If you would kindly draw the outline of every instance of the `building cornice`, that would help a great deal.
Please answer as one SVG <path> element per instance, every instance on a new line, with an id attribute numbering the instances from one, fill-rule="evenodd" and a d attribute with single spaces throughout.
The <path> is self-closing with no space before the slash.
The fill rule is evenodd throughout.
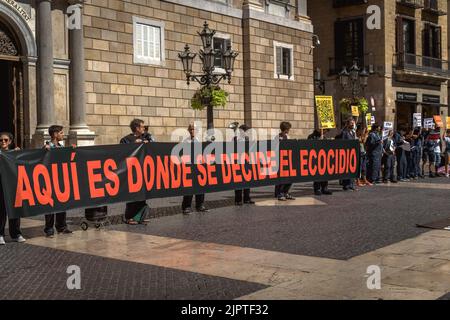
<path id="1" fill-rule="evenodd" d="M 313 33 L 313 24 L 303 21 L 298 21 L 272 15 L 251 6 L 246 6 L 243 10 L 231 7 L 227 5 L 211 1 L 185 0 L 162 0 L 160 1 L 172 3 L 205 11 L 207 11 L 240 19 L 252 19 L 298 30 Z"/>

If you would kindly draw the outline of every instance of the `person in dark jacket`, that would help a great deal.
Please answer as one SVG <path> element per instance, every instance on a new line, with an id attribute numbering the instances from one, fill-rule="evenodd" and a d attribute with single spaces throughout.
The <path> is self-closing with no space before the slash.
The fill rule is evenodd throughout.
<path id="1" fill-rule="evenodd" d="M 394 137 L 394 141 L 396 149 L 395 151 L 396 155 L 397 167 L 397 181 L 399 181 L 403 182 L 408 181 L 407 178 L 407 164 L 408 166 L 404 144 L 408 144 L 405 140 L 405 136 L 406 130 L 404 127 L 400 127 L 398 131 L 395 133 Z"/>
<path id="2" fill-rule="evenodd" d="M 182 207 L 182 211 L 184 215 L 189 215 L 192 213 L 192 209 L 191 209 L 194 196 L 195 195 L 185 195 L 187 196 L 183 196 Z M 208 209 L 204 206 L 205 198 L 205 194 L 196 194 L 195 196 L 195 200 L 196 210 L 199 212 L 208 212 Z M 195 135 L 195 128 L 194 124 L 189 124 L 188 128 L 189 136 L 184 142 L 192 143 L 199 142 L 200 142 L 196 136 Z"/>
<path id="3" fill-rule="evenodd" d="M 1 176 L 0 179 L 0 245 L 6 245 L 4 238 L 5 234 L 6 221 L 8 220 L 9 228 L 9 232 L 11 239 L 15 242 L 22 243 L 26 241 L 22 234 L 20 227 L 20 218 L 10 218 L 8 219 L 6 209 L 3 188 L 2 189 Z M 4 152 L 8 152 L 13 144 L 14 138 L 12 134 L 8 132 L 0 132 L 0 153 Z M 15 150 L 19 150 L 19 148 L 15 148 Z"/>
<path id="4" fill-rule="evenodd" d="M 281 185 L 276 185 L 275 188 L 275 196 L 279 201 L 294 200 L 295 200 L 295 196 L 294 198 L 289 192 L 290 188 L 291 188 L 292 184 L 283 184 Z M 290 130 L 292 126 L 291 123 L 287 122 L 281 122 L 280 127 L 279 140 L 287 140 L 289 139 L 288 135 Z"/>
<path id="5" fill-rule="evenodd" d="M 383 155 L 382 159 L 383 169 L 383 183 L 388 183 L 389 181 L 395 183 L 397 182 L 394 176 L 395 156 L 395 144 L 393 138 L 394 134 L 392 130 L 389 130 L 388 137 L 384 140 L 383 145 Z"/>
<path id="6" fill-rule="evenodd" d="M 120 140 L 120 144 L 141 143 L 145 143 L 154 142 L 148 139 L 145 135 L 145 130 L 144 121 L 140 119 L 135 119 L 131 121 L 130 125 L 131 133 Z M 147 203 L 144 199 L 143 201 L 138 201 L 130 202 L 126 204 L 126 209 L 124 217 L 125 218 L 124 223 L 132 225 L 136 225 L 143 222 L 148 222 L 148 220 L 144 219 L 137 221 L 134 218 L 147 207 Z"/>
<path id="7" fill-rule="evenodd" d="M 373 184 L 380 183 L 381 160 L 383 153 L 383 149 L 381 133 L 381 127 L 376 123 L 372 125 L 371 133 L 370 132 L 366 142 L 366 147 L 368 159 L 367 176 L 368 180 Z"/>
<path id="8" fill-rule="evenodd" d="M 250 193 L 250 189 L 245 189 L 241 190 L 235 190 L 235 205 L 240 206 L 244 204 L 255 204 L 255 202 L 251 200 Z M 246 133 L 250 128 L 250 127 L 244 124 L 239 127 L 238 133 L 233 139 L 234 142 L 243 143 L 250 140 Z"/>
<path id="9" fill-rule="evenodd" d="M 357 139 L 356 135 L 355 126 L 355 121 L 353 118 L 349 118 L 346 122 L 345 126 L 340 135 L 340 138 L 344 140 L 355 140 Z M 343 189 L 345 191 L 356 191 L 356 189 L 354 185 L 354 180 L 352 179 L 346 179 L 342 181 Z"/>
<path id="10" fill-rule="evenodd" d="M 332 192 L 328 189 L 328 185 L 329 185 L 328 181 L 324 181 L 320 182 L 314 182 L 313 184 L 314 194 L 319 196 L 320 195 L 332 195 Z M 321 131 L 317 130 L 314 130 L 313 133 L 308 136 L 309 141 L 310 140 L 322 140 L 324 139 L 324 135 L 322 135 Z M 329 130 L 327 129 L 323 129 L 323 134 L 327 133 Z"/>

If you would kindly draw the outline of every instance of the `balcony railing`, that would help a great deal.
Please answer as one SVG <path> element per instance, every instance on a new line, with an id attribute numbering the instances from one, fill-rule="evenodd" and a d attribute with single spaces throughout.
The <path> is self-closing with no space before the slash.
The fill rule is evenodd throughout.
<path id="1" fill-rule="evenodd" d="M 440 76 L 449 77 L 450 73 L 448 67 L 448 61 L 443 60 L 435 58 L 406 53 L 398 53 L 394 55 L 394 62 L 393 64 L 396 69 L 424 73 L 428 75 L 436 75 Z"/>
<path id="2" fill-rule="evenodd" d="M 439 15 L 446 15 L 447 13 L 447 12 L 441 9 L 438 4 L 438 0 L 424 0 L 424 11 L 434 14 Z"/>
<path id="3" fill-rule="evenodd" d="M 398 3 L 405 6 L 417 9 L 422 8 L 424 8 L 424 0 L 397 0 L 397 4 Z"/>
<path id="4" fill-rule="evenodd" d="M 348 71 L 356 60 L 357 64 L 361 69 L 365 67 L 368 73 L 375 73 L 374 58 L 374 53 L 367 53 L 360 57 L 351 57 L 341 58 L 329 57 L 329 75 L 334 75 L 339 74 L 342 70 L 345 65 Z"/>

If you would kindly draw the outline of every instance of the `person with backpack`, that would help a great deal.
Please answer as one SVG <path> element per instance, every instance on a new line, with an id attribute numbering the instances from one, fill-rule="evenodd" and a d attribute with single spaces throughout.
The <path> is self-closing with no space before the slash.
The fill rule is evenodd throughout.
<path id="1" fill-rule="evenodd" d="M 124 223 L 131 225 L 145 224 L 150 221 L 147 218 L 150 210 L 145 200 L 137 201 L 126 203 L 126 210 L 124 216 Z M 154 142 L 154 139 L 150 140 L 147 137 L 145 131 L 144 121 L 140 119 L 133 119 L 130 124 L 131 133 L 121 139 L 120 143 L 122 144 L 139 143 L 137 144 L 145 143 Z"/>

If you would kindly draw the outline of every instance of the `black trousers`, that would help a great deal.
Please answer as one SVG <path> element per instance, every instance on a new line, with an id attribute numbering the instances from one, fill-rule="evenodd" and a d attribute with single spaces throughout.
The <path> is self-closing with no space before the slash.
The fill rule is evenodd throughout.
<path id="1" fill-rule="evenodd" d="M 243 190 L 235 190 L 235 202 L 248 202 L 251 200 L 250 197 L 250 189 L 245 189 Z"/>
<path id="2" fill-rule="evenodd" d="M 407 173 L 407 167 L 408 165 L 406 157 L 405 152 L 399 148 L 396 150 L 397 170 L 397 180 L 406 179 Z"/>
<path id="3" fill-rule="evenodd" d="M 45 215 L 45 227 L 44 232 L 46 233 L 50 233 L 54 231 L 53 228 L 55 227 L 58 232 L 60 232 L 67 228 L 66 219 L 66 212 L 60 212 L 62 213 L 50 214 Z M 56 219 L 56 224 L 55 222 Z"/>
<path id="4" fill-rule="evenodd" d="M 324 181 L 322 182 L 314 182 L 313 185 L 314 191 L 324 191 L 328 190 L 328 181 Z"/>
<path id="5" fill-rule="evenodd" d="M 380 177 L 381 163 L 381 155 L 376 154 L 374 155 L 370 155 L 369 157 L 369 161 L 367 171 L 367 178 L 370 182 L 374 182 L 378 181 Z"/>
<path id="6" fill-rule="evenodd" d="M 383 180 L 387 181 L 388 180 L 392 181 L 396 178 L 394 178 L 394 173 L 395 157 L 392 153 L 392 155 L 388 155 L 384 154 L 382 160 L 384 168 L 383 173 Z"/>
<path id="7" fill-rule="evenodd" d="M 138 201 L 134 202 L 131 202 L 126 204 L 125 218 L 126 220 L 133 219 L 133 217 L 135 217 L 141 209 L 147 205 L 147 202 L 145 201 Z"/>
<path id="8" fill-rule="evenodd" d="M 292 185 L 293 184 L 284 184 L 280 185 L 276 185 L 275 188 L 275 197 L 279 197 L 281 195 L 285 195 L 290 192 L 289 191 Z"/>
<path id="9" fill-rule="evenodd" d="M 193 200 L 194 195 L 183 196 L 182 209 L 183 210 L 184 210 L 188 208 L 191 208 Z M 196 208 L 198 209 L 199 208 L 203 206 L 205 198 L 205 195 L 203 194 L 199 194 L 201 195 L 195 195 Z"/>

